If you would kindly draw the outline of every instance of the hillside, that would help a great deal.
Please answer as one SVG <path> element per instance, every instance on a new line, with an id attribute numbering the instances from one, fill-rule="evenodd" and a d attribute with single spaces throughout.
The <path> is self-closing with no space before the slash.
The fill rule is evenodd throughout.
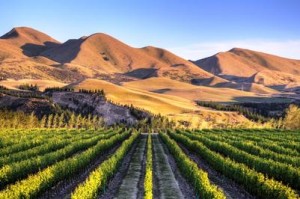
<path id="1" fill-rule="evenodd" d="M 235 48 L 229 51 L 216 54 L 216 55 L 193 62 L 201 68 L 211 73 L 228 80 L 238 82 L 252 83 L 256 83 L 261 84 L 267 86 L 275 86 L 293 84 L 300 84 L 300 60 L 289 59 L 277 56 L 245 49 Z"/>
<path id="2" fill-rule="evenodd" d="M 211 74 L 205 71 L 188 61 L 177 56 L 166 50 L 154 47 L 134 48 L 108 35 L 102 33 L 98 33 L 76 39 L 70 39 L 62 44 L 51 37 L 39 31 L 26 27 L 17 27 L 0 37 L 0 60 L 1 78 L 27 79 L 25 78 L 56 80 L 66 82 L 72 82 L 88 78 L 102 77 L 104 75 L 108 75 L 119 74 L 124 76 L 142 79 L 150 77 L 166 77 L 183 81 L 188 82 L 205 78 L 216 78 Z M 226 80 L 217 77 L 217 82 L 223 82 Z"/>
<path id="3" fill-rule="evenodd" d="M 44 91 L 46 89 L 44 88 L 55 87 L 63 87 L 67 85 L 67 84 L 61 82 L 50 80 L 29 79 L 26 79 L 18 80 L 9 79 L 7 80 L 0 81 L 0 85 L 5 87 L 9 89 L 19 89 L 17 88 L 21 85 L 27 84 L 32 85 L 36 85 L 38 86 L 40 91 Z"/>
<path id="4" fill-rule="evenodd" d="M 0 37 L 0 77 L 5 79 L 9 78 L 18 79 L 37 79 L 58 80 L 66 82 L 71 81 L 78 79 L 82 79 L 83 75 L 75 72 L 70 67 L 66 66 L 62 66 L 58 63 L 54 61 L 40 55 L 43 51 L 59 46 L 60 44 L 59 42 L 47 35 L 31 28 L 25 27 L 19 27 L 17 28 L 13 28 L 12 30 Z"/>
<path id="5" fill-rule="evenodd" d="M 26 27 L 16 27 L 18 28 L 13 28 L 12 30 L 0 37 L 0 39 L 7 41 L 8 43 L 13 45 L 21 49 L 22 49 L 23 54 L 29 56 L 36 56 L 40 54 L 43 51 L 47 49 L 52 48 L 59 45 L 61 43 L 47 35 L 39 31 Z"/>
<path id="6" fill-rule="evenodd" d="M 134 81 L 123 83 L 123 86 L 126 88 L 145 90 L 155 93 L 165 94 L 188 99 L 194 101 L 200 100 L 209 101 L 219 101 L 223 102 L 234 101 L 241 97 L 256 97 L 258 96 L 251 92 L 246 92 L 228 88 L 218 88 L 201 86 L 197 86 L 182 82 L 165 78 L 149 78 L 149 79 L 137 81 Z"/>
<path id="7" fill-rule="evenodd" d="M 287 59 L 253 51 L 241 49 L 233 49 L 224 53 L 219 53 L 211 57 L 197 61 L 193 63 L 178 56 L 164 49 L 151 46 L 140 48 L 132 47 L 104 33 L 98 33 L 61 43 L 42 32 L 26 27 L 12 28 L 12 30 L 0 37 L 0 84 L 11 89 L 18 89 L 19 85 L 28 84 L 37 84 L 41 91 L 48 87 L 72 87 L 76 89 L 103 89 L 110 100 L 117 103 L 135 106 L 155 114 L 161 114 L 170 118 L 195 123 L 201 120 L 209 120 L 213 118 L 221 122 L 229 118 L 234 122 L 241 122 L 248 121 L 242 115 L 232 112 L 217 111 L 196 105 L 195 101 L 242 102 L 266 102 L 276 97 L 282 97 L 282 93 L 277 90 L 295 91 L 299 88 L 300 76 L 299 61 Z M 287 93 L 286 97 L 294 97 L 294 93 Z"/>
<path id="8" fill-rule="evenodd" d="M 133 48 L 110 36 L 102 33 L 98 33 L 90 36 L 77 39 L 70 40 L 58 47 L 46 51 L 42 53 L 43 56 L 62 64 L 68 63 L 82 66 L 94 72 L 94 75 L 99 74 L 105 74 L 122 73 L 125 75 L 141 79 L 157 76 L 164 76 L 185 81 L 189 81 L 194 78 L 206 78 L 214 76 L 199 68 L 193 64 L 163 49 L 153 47 L 137 48 Z"/>
<path id="9" fill-rule="evenodd" d="M 240 123 L 248 121 L 245 117 L 235 112 L 229 112 L 217 111 L 213 110 L 203 107 L 197 106 L 195 102 L 184 95 L 180 96 L 175 96 L 169 93 L 164 94 L 147 91 L 146 87 L 141 89 L 136 87 L 125 84 L 124 86 L 120 86 L 100 80 L 92 79 L 88 79 L 82 82 L 75 84 L 70 85 L 77 90 L 80 89 L 97 89 L 101 88 L 105 91 L 107 98 L 115 102 L 126 105 L 134 105 L 134 106 L 151 112 L 155 114 L 160 114 L 176 121 L 183 121 L 190 122 L 192 127 L 199 125 L 199 121 L 204 119 L 207 121 L 215 120 L 219 123 L 230 121 L 234 123 Z M 156 82 L 160 83 L 165 80 L 171 86 L 176 86 L 177 82 L 181 86 L 181 82 L 170 80 L 166 78 L 158 78 L 158 82 L 155 78 L 150 78 L 150 82 L 146 80 L 137 81 L 137 84 L 141 83 L 150 83 L 152 79 L 156 81 Z M 193 85 L 182 83 L 186 88 L 193 87 Z M 206 99 L 214 99 L 213 95 Z M 248 96 L 251 96 L 250 92 Z"/>

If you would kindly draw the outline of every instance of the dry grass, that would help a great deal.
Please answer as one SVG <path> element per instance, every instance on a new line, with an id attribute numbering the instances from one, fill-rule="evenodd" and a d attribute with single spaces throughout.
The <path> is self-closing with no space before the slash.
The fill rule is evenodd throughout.
<path id="1" fill-rule="evenodd" d="M 263 84 L 269 86 L 287 84 L 297 82 L 300 86 L 300 60 L 296 60 L 284 58 L 260 52 L 253 51 L 244 49 L 235 48 L 227 52 L 220 53 L 208 58 L 196 61 L 196 64 L 207 71 L 212 72 L 213 74 L 230 76 L 239 78 L 246 77 L 250 77 L 254 76 L 252 82 L 259 82 L 259 79 L 264 79 Z"/>
<path id="2" fill-rule="evenodd" d="M 10 88 L 16 88 L 21 84 L 37 84 L 42 90 L 47 87 L 64 86 L 69 83 L 77 89 L 81 88 L 90 89 L 104 89 L 108 98 L 117 103 L 131 105 L 147 110 L 153 113 L 165 115 L 173 119 L 189 121 L 194 125 L 203 117 L 209 123 L 211 119 L 222 123 L 226 120 L 246 121 L 246 119 L 236 114 L 210 110 L 196 105 L 194 100 L 202 100 L 227 102 L 239 99 L 262 97 L 256 93 L 263 94 L 267 97 L 278 92 L 257 83 L 263 78 L 265 84 L 275 86 L 279 84 L 291 88 L 300 86 L 300 61 L 287 59 L 266 54 L 242 49 L 234 49 L 225 53 L 220 53 L 204 60 L 197 62 L 201 67 L 177 56 L 166 50 L 154 47 L 136 48 L 127 45 L 108 35 L 100 33 L 78 39 L 70 40 L 62 44 L 45 34 L 30 28 L 15 28 L 0 39 L 0 77 L 17 79 L 13 80 L 1 81 L 0 84 Z M 127 74 L 131 72 L 138 80 L 117 85 L 104 81 L 85 78 L 96 78 L 102 75 Z M 208 72 L 219 74 L 253 78 L 252 83 L 247 84 L 245 90 L 250 92 L 240 91 L 241 84 L 231 82 Z M 39 56 L 25 56 L 24 45 L 30 44 L 26 51 L 42 53 Z M 202 86 L 197 86 L 182 82 L 188 82 L 193 79 L 197 79 Z M 51 48 L 45 44 L 50 42 L 57 47 Z M 144 80 L 143 77 L 153 77 Z"/>
<path id="3" fill-rule="evenodd" d="M 127 88 L 134 89 L 145 90 L 158 93 L 162 93 L 162 94 L 175 96 L 194 101 L 196 100 L 215 101 L 227 102 L 236 100 L 234 98 L 245 97 L 256 97 L 257 95 L 251 92 L 246 92 L 228 88 L 218 88 L 201 86 L 197 86 L 173 80 L 166 78 L 151 78 L 142 80 L 123 83 L 123 86 Z"/>
<path id="4" fill-rule="evenodd" d="M 172 113 L 181 113 L 186 111 L 199 110 L 199 108 L 191 101 L 183 98 L 164 95 L 154 93 L 143 90 L 131 89 L 120 86 L 101 80 L 91 79 L 87 79 L 73 86 L 77 89 L 83 88 L 86 89 L 103 89 L 109 99 L 113 101 L 121 104 L 125 104 L 129 105 L 132 104 L 137 107 L 142 108 L 156 114 L 160 113 L 166 115 Z"/>
<path id="5" fill-rule="evenodd" d="M 19 80 L 7 79 L 9 80 L 0 81 L 0 85 L 4 86 L 10 89 L 18 89 L 18 86 L 26 84 L 38 85 L 39 88 L 42 92 L 45 88 L 50 87 L 63 87 L 67 85 L 65 84 L 60 82 L 48 80 L 43 80 L 29 79 L 25 79 Z"/>
<path id="6" fill-rule="evenodd" d="M 33 29 L 24 27 L 15 28 L 0 38 L 0 62 L 1 74 L 8 78 L 20 79 L 29 78 L 56 80 L 65 82 L 70 81 L 78 81 L 80 77 L 87 78 L 97 77 L 101 74 L 125 73 L 132 71 L 146 69 L 153 69 L 158 70 L 149 76 L 166 76 L 184 81 L 188 81 L 193 78 L 209 78 L 214 76 L 190 62 L 177 56 L 166 50 L 154 47 L 136 48 L 129 46 L 114 38 L 105 34 L 99 33 L 77 39 L 73 39 L 61 44 L 56 40 L 45 34 Z M 67 75 L 67 81 L 62 77 L 75 71 L 78 75 Z M 33 54 L 41 56 L 35 57 L 26 54 Z M 52 47 L 47 46 L 50 42 Z M 11 68 L 16 68 L 16 72 Z M 24 45 L 26 49 L 24 52 Z"/>
<path id="7" fill-rule="evenodd" d="M 165 78 L 158 78 L 157 82 L 152 84 L 148 82 L 139 81 L 135 82 L 139 85 L 144 85 L 143 89 L 126 86 L 127 83 L 123 86 L 116 85 L 105 81 L 93 79 L 88 79 L 72 86 L 77 89 L 83 88 L 86 89 L 104 89 L 108 98 L 115 102 L 128 105 L 132 104 L 137 107 L 141 108 L 156 114 L 162 114 L 175 121 L 186 121 L 191 123 L 191 127 L 195 128 L 199 126 L 199 121 L 207 120 L 209 124 L 212 120 L 216 123 L 222 123 L 230 121 L 241 122 L 248 121 L 244 117 L 233 112 L 225 112 L 212 110 L 202 107 L 197 106 L 192 100 L 186 99 L 180 96 L 176 96 L 172 95 L 155 93 L 148 91 L 159 86 L 162 80 L 170 87 L 175 86 L 181 86 L 183 90 L 188 88 L 192 89 L 196 86 L 179 82 Z M 151 78 L 149 81 L 157 80 L 156 78 Z"/>

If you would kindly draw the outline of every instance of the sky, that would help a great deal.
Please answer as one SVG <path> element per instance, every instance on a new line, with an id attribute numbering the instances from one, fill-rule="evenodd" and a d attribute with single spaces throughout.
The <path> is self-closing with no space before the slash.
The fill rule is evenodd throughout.
<path id="1" fill-rule="evenodd" d="M 106 33 L 134 47 L 141 47 L 150 45 L 167 49 L 174 53 L 187 59 L 195 60 L 209 56 L 222 51 L 227 51 L 234 47 L 245 48 L 269 53 L 290 58 L 300 59 L 300 0 L 153 0 L 149 1 L 143 0 L 18 0 L 0 0 L 0 35 L 4 34 L 14 27 L 25 26 L 39 30 L 62 42 L 99 32 Z"/>

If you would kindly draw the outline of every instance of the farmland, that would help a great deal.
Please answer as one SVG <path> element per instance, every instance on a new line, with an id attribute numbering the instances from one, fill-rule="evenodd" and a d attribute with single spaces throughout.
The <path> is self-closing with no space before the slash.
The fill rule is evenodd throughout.
<path id="1" fill-rule="evenodd" d="M 273 198 L 299 198 L 300 184 L 300 133 L 295 131 L 258 129 L 244 129 L 234 130 L 230 129 L 208 130 L 162 130 L 156 133 L 149 134 L 132 129 L 112 128 L 94 130 L 82 129 L 44 129 L 0 129 L 0 199 L 33 198 L 70 198 L 74 199 L 105 198 L 187 198 L 191 199 L 195 198 Z"/>

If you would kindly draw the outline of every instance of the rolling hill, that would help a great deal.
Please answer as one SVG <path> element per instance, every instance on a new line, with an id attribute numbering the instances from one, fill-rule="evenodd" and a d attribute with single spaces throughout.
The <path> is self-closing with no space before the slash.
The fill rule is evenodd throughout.
<path id="1" fill-rule="evenodd" d="M 234 122 L 243 122 L 248 120 L 242 116 L 234 112 L 217 111 L 195 105 L 197 100 L 226 102 L 238 102 L 267 101 L 275 95 L 280 96 L 282 90 L 292 91 L 300 87 L 300 61 L 288 59 L 244 49 L 235 49 L 193 62 L 184 59 L 164 49 L 151 46 L 139 48 L 132 47 L 104 33 L 98 33 L 76 39 L 71 39 L 63 43 L 58 41 L 42 32 L 26 27 L 12 28 L 12 30 L 0 37 L 0 84 L 12 89 L 17 89 L 20 84 L 37 84 L 42 90 L 48 87 L 72 87 L 76 89 L 104 89 L 108 99 L 120 104 L 133 105 L 156 114 L 161 114 L 173 119 L 188 121 L 196 124 L 200 120 L 209 120 L 213 118 L 221 122 L 229 118 Z"/>
<path id="2" fill-rule="evenodd" d="M 67 82 L 82 78 L 82 75 L 74 72 L 74 71 L 66 66 L 61 66 L 56 62 L 40 55 L 43 51 L 59 46 L 60 44 L 59 42 L 47 35 L 31 28 L 25 27 L 20 27 L 14 28 L 12 30 L 0 37 L 0 78 L 5 79 L 9 78 L 18 79 L 37 79 L 58 80 Z"/>
<path id="3" fill-rule="evenodd" d="M 140 79 L 159 76 L 188 82 L 199 79 L 208 78 L 216 78 L 218 83 L 226 81 L 209 73 L 186 60 L 177 56 L 166 50 L 154 47 L 134 48 L 108 35 L 102 33 L 98 33 L 77 39 L 72 39 L 62 43 L 59 42 L 47 35 L 31 28 L 23 27 L 14 28 L 0 38 L 0 55 L 1 77 L 6 78 L 25 79 L 38 78 L 62 81 L 69 83 L 87 78 L 93 78 L 105 75 L 119 74 Z M 14 66 L 15 70 L 11 70 Z"/>
<path id="4" fill-rule="evenodd" d="M 121 84 L 126 88 L 142 90 L 146 90 L 150 92 L 163 94 L 167 95 L 171 95 L 175 97 L 179 97 L 187 99 L 194 101 L 200 100 L 209 101 L 216 101 L 225 102 L 234 101 L 240 97 L 257 97 L 257 95 L 251 92 L 246 92 L 228 88 L 218 88 L 202 86 L 197 86 L 186 83 L 168 79 L 169 78 L 162 78 L 159 77 L 155 78 L 151 78 L 143 80 L 134 81 L 128 82 Z"/>
<path id="5" fill-rule="evenodd" d="M 201 68 L 209 72 L 227 80 L 239 83 L 255 83 L 274 88 L 283 88 L 290 84 L 296 85 L 300 85 L 300 60 L 289 59 L 277 56 L 245 49 L 238 48 L 234 48 L 229 51 L 219 53 L 207 58 L 201 59 L 197 61 L 193 62 Z"/>
<path id="6" fill-rule="evenodd" d="M 22 50 L 23 54 L 30 57 L 31 56 L 36 56 L 47 49 L 52 48 L 59 45 L 61 43 L 47 35 L 39 31 L 26 27 L 16 27 L 18 28 L 13 28 L 12 30 L 0 37 L 0 39 L 4 40 L 16 47 L 20 48 Z"/>
<path id="7" fill-rule="evenodd" d="M 94 72 L 94 74 L 106 74 L 120 73 L 129 76 L 141 79 L 158 76 L 166 76 L 175 79 L 179 79 L 183 81 L 189 81 L 194 78 L 208 78 L 214 76 L 191 63 L 163 49 L 153 47 L 137 48 L 133 48 L 110 36 L 102 33 L 98 33 L 90 36 L 77 39 L 70 40 L 55 48 L 53 48 L 42 53 L 43 56 L 62 64 L 68 63 L 83 66 Z"/>
<path id="8" fill-rule="evenodd" d="M 212 110 L 204 107 L 197 106 L 193 98 L 188 99 L 186 95 L 176 96 L 171 93 L 161 93 L 153 92 L 151 87 L 140 87 L 129 84 L 126 84 L 122 86 L 113 84 L 102 80 L 92 79 L 85 79 L 87 80 L 70 85 L 70 86 L 76 90 L 81 89 L 97 89 L 101 88 L 105 91 L 107 98 L 117 103 L 125 105 L 134 105 L 134 106 L 151 112 L 155 114 L 160 114 L 176 121 L 186 121 L 191 122 L 191 127 L 196 127 L 202 119 L 206 121 L 214 120 L 218 123 L 222 123 L 227 121 L 231 121 L 234 123 L 238 123 L 247 122 L 247 120 L 244 116 L 234 112 L 228 112 Z M 168 78 L 149 78 L 151 79 L 136 81 L 137 84 L 142 84 L 146 85 L 146 83 L 156 82 L 156 86 L 154 83 L 152 88 L 160 88 L 160 83 L 166 83 L 166 86 L 173 87 L 181 86 L 183 88 L 190 89 L 195 86 L 188 84 L 167 79 Z M 212 99 L 217 95 L 207 97 L 207 100 Z M 249 92 L 248 96 L 255 96 Z"/>

